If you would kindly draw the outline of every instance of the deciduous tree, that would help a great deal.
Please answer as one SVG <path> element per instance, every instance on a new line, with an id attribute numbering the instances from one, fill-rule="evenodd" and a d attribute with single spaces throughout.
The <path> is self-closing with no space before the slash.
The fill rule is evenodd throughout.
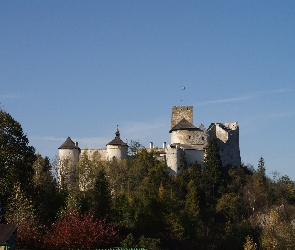
<path id="1" fill-rule="evenodd" d="M 21 187 L 22 190 L 28 194 L 32 194 L 33 182 L 33 178 L 34 172 L 32 167 L 35 160 L 35 149 L 31 146 L 29 146 L 29 141 L 27 137 L 23 132 L 21 124 L 13 119 L 10 114 L 0 109 L 0 198 L 4 204 L 6 200 L 11 194 L 15 183 L 18 183 Z"/>
<path id="2" fill-rule="evenodd" d="M 61 217 L 59 221 L 52 225 L 52 229 L 48 231 L 45 237 L 45 246 L 47 249 L 80 248 L 86 249 L 95 248 L 105 248 L 112 247 L 116 245 L 120 242 L 120 236 L 118 231 L 112 225 L 107 222 L 105 218 L 100 220 L 96 220 L 93 212 L 88 212 L 84 214 L 79 213 L 74 211 L 69 211 Z"/>

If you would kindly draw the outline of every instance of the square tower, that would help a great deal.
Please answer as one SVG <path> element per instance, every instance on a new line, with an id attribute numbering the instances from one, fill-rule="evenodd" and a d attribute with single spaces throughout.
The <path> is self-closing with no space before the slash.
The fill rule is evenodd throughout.
<path id="1" fill-rule="evenodd" d="M 193 106 L 174 106 L 172 107 L 171 124 L 171 129 L 176 125 L 184 118 L 189 122 L 193 124 Z"/>

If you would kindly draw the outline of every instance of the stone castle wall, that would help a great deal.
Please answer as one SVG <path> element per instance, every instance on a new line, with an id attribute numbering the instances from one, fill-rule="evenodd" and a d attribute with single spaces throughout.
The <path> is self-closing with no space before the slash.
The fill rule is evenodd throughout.
<path id="1" fill-rule="evenodd" d="M 206 144 L 206 143 L 208 136 L 207 132 L 208 131 L 199 129 L 197 130 L 180 130 L 172 131 L 171 134 L 171 144 L 179 143 L 180 144 L 200 145 Z"/>
<path id="2" fill-rule="evenodd" d="M 106 159 L 109 161 L 115 158 L 118 159 L 127 159 L 128 149 L 128 147 L 127 146 L 115 145 L 107 145 L 107 150 Z"/>
<path id="3" fill-rule="evenodd" d="M 176 125 L 184 118 L 191 123 L 193 123 L 193 106 L 173 106 L 172 108 L 171 125 L 171 129 Z"/>
<path id="4" fill-rule="evenodd" d="M 180 146 L 170 147 L 169 146 L 165 148 L 166 162 L 167 165 L 170 169 L 170 174 L 176 174 L 179 172 L 180 168 L 180 160 L 182 152 L 182 150 L 178 147 Z"/>
<path id="5" fill-rule="evenodd" d="M 209 134 L 217 139 L 217 144 L 218 142 L 220 154 L 223 166 L 230 165 L 235 166 L 239 166 L 241 163 L 240 153 L 239 146 L 239 129 L 238 124 L 239 123 L 236 122 L 232 123 L 217 123 L 208 130 Z"/>
<path id="6" fill-rule="evenodd" d="M 84 152 L 86 152 L 88 156 L 89 159 L 92 159 L 93 155 L 93 154 L 97 152 L 101 160 L 104 161 L 106 160 L 107 149 L 105 148 L 101 148 L 103 149 L 81 149 L 81 154 L 82 156 Z"/>
<path id="7" fill-rule="evenodd" d="M 172 106 L 171 125 L 171 129 L 175 127 L 171 133 L 171 144 L 166 147 L 166 143 L 163 144 L 163 148 L 157 149 L 158 157 L 165 161 L 170 170 L 170 174 L 177 174 L 180 170 L 180 160 L 183 153 L 185 156 L 189 166 L 192 162 L 197 161 L 204 167 L 204 156 L 208 141 L 210 137 L 215 137 L 218 143 L 223 166 L 230 165 L 235 166 L 239 166 L 241 162 L 239 146 L 239 130 L 238 123 L 212 123 L 207 130 L 202 124 L 198 127 L 193 126 L 193 106 Z M 67 174 L 67 178 L 69 182 L 75 182 L 75 171 L 81 155 L 86 152 L 90 160 L 96 152 L 102 161 L 112 160 L 114 157 L 118 159 L 127 159 L 128 147 L 124 142 L 118 144 L 117 143 L 107 145 L 107 148 L 97 149 L 84 149 L 80 150 L 77 145 L 71 149 L 59 149 L 59 171 L 62 171 Z M 184 126 L 174 127 L 184 118 L 187 120 Z M 117 129 L 116 137 L 112 142 L 117 138 L 120 139 L 119 131 Z M 153 147 L 151 142 L 151 144 L 151 150 Z M 67 168 L 64 166 L 71 166 Z"/>
<path id="8" fill-rule="evenodd" d="M 79 149 L 60 149 L 59 152 L 59 161 L 58 174 L 58 178 L 61 186 L 62 185 L 67 185 L 71 183 L 74 183 L 76 178 L 76 168 L 79 161 L 79 156 L 80 152 Z"/>

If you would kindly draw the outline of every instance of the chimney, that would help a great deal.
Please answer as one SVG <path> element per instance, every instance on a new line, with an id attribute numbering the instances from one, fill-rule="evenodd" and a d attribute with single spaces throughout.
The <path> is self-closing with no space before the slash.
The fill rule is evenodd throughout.
<path id="1" fill-rule="evenodd" d="M 76 140 L 75 145 L 77 148 L 78 146 L 78 142 Z"/>
<path id="2" fill-rule="evenodd" d="M 153 149 L 153 142 L 150 142 L 150 149 Z"/>
<path id="3" fill-rule="evenodd" d="M 163 142 L 163 148 L 166 148 L 166 142 Z"/>

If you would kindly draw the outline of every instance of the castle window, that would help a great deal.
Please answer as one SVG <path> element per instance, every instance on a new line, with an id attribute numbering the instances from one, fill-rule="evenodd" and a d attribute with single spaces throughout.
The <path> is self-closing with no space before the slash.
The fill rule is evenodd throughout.
<path id="1" fill-rule="evenodd" d="M 202 140 L 205 140 L 204 136 L 202 136 Z"/>
<path id="2" fill-rule="evenodd" d="M 191 139 L 191 136 L 188 136 L 189 139 Z"/>

